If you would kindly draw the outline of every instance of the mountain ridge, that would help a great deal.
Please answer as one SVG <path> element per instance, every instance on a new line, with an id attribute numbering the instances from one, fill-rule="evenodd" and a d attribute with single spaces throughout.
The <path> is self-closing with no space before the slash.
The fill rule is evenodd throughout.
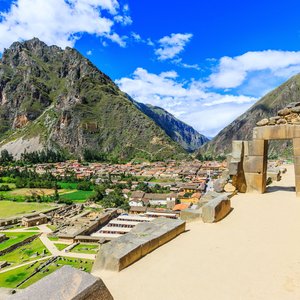
<path id="1" fill-rule="evenodd" d="M 67 47 L 63 50 L 57 46 L 48 46 L 38 38 L 23 42 L 15 42 L 9 48 L 5 50 L 0 61 L 0 145 L 2 150 L 9 143 L 17 141 L 20 149 L 27 150 L 22 145 L 22 141 L 35 138 L 37 148 L 54 148 L 74 156 L 82 156 L 86 150 L 107 156 L 111 158 L 119 158 L 124 161 L 137 156 L 154 160 L 177 157 L 185 154 L 185 150 L 171 139 L 154 121 L 139 110 L 116 85 L 108 76 L 101 71 L 75 49 Z"/>

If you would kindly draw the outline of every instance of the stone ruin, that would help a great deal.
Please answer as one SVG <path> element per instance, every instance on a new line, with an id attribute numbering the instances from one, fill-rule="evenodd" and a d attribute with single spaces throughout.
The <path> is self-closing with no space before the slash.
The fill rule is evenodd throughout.
<path id="1" fill-rule="evenodd" d="M 257 127 L 254 127 L 253 132 L 253 137 L 252 141 L 232 141 L 232 152 L 228 157 L 228 162 L 229 174 L 232 179 L 233 184 L 239 192 L 256 192 L 263 193 L 266 191 L 267 177 L 268 143 L 269 140 L 282 140 L 291 139 L 293 142 L 293 148 L 295 172 L 295 181 L 296 195 L 300 197 L 300 102 L 294 102 L 296 103 L 291 103 L 286 107 L 278 111 L 278 116 L 263 119 L 256 123 Z"/>

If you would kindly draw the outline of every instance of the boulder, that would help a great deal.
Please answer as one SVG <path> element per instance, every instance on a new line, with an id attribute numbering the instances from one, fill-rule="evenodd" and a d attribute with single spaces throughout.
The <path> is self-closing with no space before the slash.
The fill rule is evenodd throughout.
<path id="1" fill-rule="evenodd" d="M 257 126 L 264 126 L 269 124 L 269 120 L 266 118 L 265 118 L 261 120 L 256 123 Z"/>
<path id="2" fill-rule="evenodd" d="M 202 207 L 202 219 L 204 223 L 211 223 L 219 221 L 225 217 L 232 210 L 230 201 L 227 195 L 221 195 L 217 197 L 210 201 Z"/>
<path id="3" fill-rule="evenodd" d="M 279 110 L 278 113 L 279 116 L 285 116 L 291 113 L 291 110 L 289 108 L 286 108 Z"/>
<path id="4" fill-rule="evenodd" d="M 107 300 L 113 300 L 112 296 L 102 280 L 87 273 L 76 269 L 70 266 L 64 266 L 48 276 L 47 276 L 25 289 L 19 290 L 14 294 L 5 298 L 11 300 L 39 299 L 48 300 L 56 299 L 65 300 L 94 300 L 98 299 Z"/>
<path id="5" fill-rule="evenodd" d="M 228 193 L 232 193 L 236 191 L 236 187 L 232 185 L 234 184 L 230 183 L 227 183 L 224 187 L 224 191 Z"/>
<path id="6" fill-rule="evenodd" d="M 224 191 L 224 186 L 225 186 L 227 182 L 228 181 L 223 178 L 220 178 L 216 180 L 215 181 L 213 185 L 214 191 L 220 193 Z"/>
<path id="7" fill-rule="evenodd" d="M 288 122 L 284 119 L 280 119 L 276 122 L 278 125 L 283 124 L 283 125 L 287 123 Z"/>
<path id="8" fill-rule="evenodd" d="M 291 112 L 296 113 L 300 113 L 300 106 L 296 106 L 292 108 L 291 107 Z"/>
<path id="9" fill-rule="evenodd" d="M 199 220 L 201 219 L 202 211 L 201 209 L 191 209 L 187 208 L 189 209 L 182 210 L 180 214 L 180 218 L 185 221 L 189 222 L 190 221 L 194 221 Z"/>

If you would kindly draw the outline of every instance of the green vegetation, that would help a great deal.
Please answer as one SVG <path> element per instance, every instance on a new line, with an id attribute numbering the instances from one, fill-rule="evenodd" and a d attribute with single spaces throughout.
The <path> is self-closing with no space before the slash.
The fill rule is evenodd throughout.
<path id="1" fill-rule="evenodd" d="M 16 216 L 26 214 L 33 212 L 39 212 L 47 210 L 54 206 L 52 206 L 48 204 L 42 203 L 23 203 L 8 201 L 0 201 L 0 218 L 8 218 L 14 216 Z"/>
<path id="2" fill-rule="evenodd" d="M 6 261 L 13 265 L 13 266 L 38 259 L 44 256 L 41 255 L 45 255 L 45 256 L 49 255 L 49 251 L 48 250 L 44 245 L 39 238 L 37 238 L 30 243 L 22 246 L 6 254 L 1 257 L 1 260 Z"/>
<path id="3" fill-rule="evenodd" d="M 77 201 L 81 202 L 85 201 L 95 193 L 92 191 L 73 191 L 75 192 L 67 193 L 60 195 L 60 199 L 65 200 Z"/>
<path id="4" fill-rule="evenodd" d="M 37 227 L 30 227 L 28 228 L 24 229 L 26 230 L 37 231 L 41 230 Z"/>
<path id="5" fill-rule="evenodd" d="M 59 251 L 63 250 L 64 249 L 69 246 L 69 244 L 55 243 L 54 244 Z"/>
<path id="6" fill-rule="evenodd" d="M 41 271 L 36 274 L 23 284 L 19 288 L 25 288 L 41 279 L 46 276 L 52 273 L 64 265 L 71 265 L 72 267 L 84 270 L 87 272 L 90 272 L 93 264 L 93 261 L 85 259 L 76 259 L 64 257 L 59 257 L 58 259 L 45 267 Z M 47 261 L 46 259 L 40 261 L 17 268 L 0 274 L 0 287 L 11 288 L 16 288 L 18 284 L 19 284 L 24 280 L 34 273 L 36 268 L 37 268 Z"/>
<path id="7" fill-rule="evenodd" d="M 52 236 L 48 236 L 48 239 L 51 241 L 57 241 L 60 239 L 58 237 Z"/>
<path id="8" fill-rule="evenodd" d="M 15 244 L 23 241 L 29 237 L 33 236 L 37 233 L 31 232 L 0 232 L 3 233 L 7 236 L 8 239 L 7 239 L 1 243 L 0 244 L 0 250 L 3 250 Z"/>
<path id="9" fill-rule="evenodd" d="M 76 246 L 70 251 L 73 252 L 79 253 L 96 254 L 99 250 L 99 245 L 95 244 L 80 244 Z"/>
<path id="10" fill-rule="evenodd" d="M 93 261 L 85 259 L 77 259 L 65 257 L 59 257 L 57 260 L 46 267 L 40 272 L 35 275 L 27 281 L 22 285 L 21 284 L 20 288 L 25 288 L 46 276 L 52 273 L 58 269 L 65 265 L 69 265 L 75 268 L 84 270 L 87 272 L 91 272 Z"/>
<path id="11" fill-rule="evenodd" d="M 55 231 L 57 228 L 57 226 L 55 225 L 47 225 L 47 227 L 53 231 Z"/>

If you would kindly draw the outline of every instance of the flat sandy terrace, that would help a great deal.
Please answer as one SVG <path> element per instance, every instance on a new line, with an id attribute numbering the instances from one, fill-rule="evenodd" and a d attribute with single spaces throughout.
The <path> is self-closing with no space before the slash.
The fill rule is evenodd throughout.
<path id="1" fill-rule="evenodd" d="M 232 199 L 232 205 L 234 209 L 231 214 L 221 222 L 214 224 L 205 224 L 201 222 L 192 223 L 188 225 L 189 231 L 151 253 L 133 265 L 118 273 L 102 272 L 101 276 L 116 300 L 137 299 L 165 299 L 203 299 L 207 300 L 224 299 L 232 300 L 257 299 L 271 300 L 278 299 L 300 299 L 300 198 L 296 198 L 294 190 L 294 174 L 293 166 L 288 166 L 288 171 L 280 182 L 271 185 L 271 192 L 262 195 L 258 194 L 240 194 Z"/>

